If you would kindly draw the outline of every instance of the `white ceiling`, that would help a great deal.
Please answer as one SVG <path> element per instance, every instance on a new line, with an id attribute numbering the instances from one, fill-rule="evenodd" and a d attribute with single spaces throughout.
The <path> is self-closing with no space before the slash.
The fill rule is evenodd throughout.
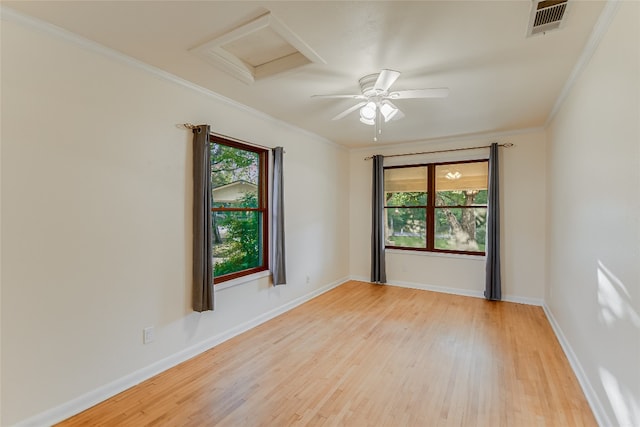
<path id="1" fill-rule="evenodd" d="M 444 99 L 410 99 L 396 101 L 407 117 L 385 124 L 378 144 L 389 144 L 482 133 L 497 133 L 543 126 L 581 53 L 605 2 L 570 0 L 564 28 L 527 39 L 526 32 L 532 1 L 449 1 L 120 1 L 22 2 L 2 1 L 6 6 L 68 30 L 294 125 L 349 147 L 371 146 L 374 128 L 360 123 L 356 112 L 337 122 L 330 119 L 356 102 L 348 99 L 311 99 L 314 94 L 359 93 L 358 78 L 388 68 L 403 72 L 393 86 L 394 90 L 437 87 L 448 87 L 451 95 Z M 326 63 L 313 63 L 248 85 L 193 53 L 191 49 L 233 30 L 269 11 L 319 55 Z"/>

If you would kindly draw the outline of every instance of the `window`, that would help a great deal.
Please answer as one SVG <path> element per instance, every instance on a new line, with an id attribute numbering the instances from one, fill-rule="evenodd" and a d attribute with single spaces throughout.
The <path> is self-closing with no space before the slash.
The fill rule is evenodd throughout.
<path id="1" fill-rule="evenodd" d="M 210 158 L 212 174 L 212 236 L 214 271 L 214 283 L 217 283 L 268 269 L 267 206 L 267 150 L 228 140 L 215 136 L 211 136 L 211 153 Z"/>
<path id="2" fill-rule="evenodd" d="M 386 167 L 384 174 L 385 202 L 385 243 L 388 248 L 472 254 L 484 254 L 486 231 L 488 171 L 488 160 L 393 167 Z"/>

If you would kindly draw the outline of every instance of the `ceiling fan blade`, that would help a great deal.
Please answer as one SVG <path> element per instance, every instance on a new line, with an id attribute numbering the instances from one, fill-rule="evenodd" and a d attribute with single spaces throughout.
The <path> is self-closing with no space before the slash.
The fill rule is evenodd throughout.
<path id="1" fill-rule="evenodd" d="M 341 98 L 360 99 L 367 99 L 364 95 L 360 94 L 354 94 L 352 95 L 313 95 L 310 97 L 315 98 Z"/>
<path id="2" fill-rule="evenodd" d="M 361 102 L 357 104 L 340 113 L 332 118 L 332 120 L 337 120 L 341 119 L 365 105 L 368 102 Z"/>
<path id="3" fill-rule="evenodd" d="M 420 89 L 406 90 L 396 91 L 389 93 L 388 98 L 391 99 L 399 99 L 422 98 L 443 98 L 449 95 L 449 88 L 431 88 L 429 89 Z"/>
<path id="4" fill-rule="evenodd" d="M 400 75 L 401 73 L 393 70 L 383 69 L 380 73 L 374 85 L 375 90 L 383 92 L 387 91 Z"/>

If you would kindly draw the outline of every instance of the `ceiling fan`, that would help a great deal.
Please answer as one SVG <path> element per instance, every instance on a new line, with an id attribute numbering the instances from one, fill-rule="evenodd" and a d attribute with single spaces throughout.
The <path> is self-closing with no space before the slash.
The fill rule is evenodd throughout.
<path id="1" fill-rule="evenodd" d="M 359 109 L 361 122 L 375 127 L 374 141 L 377 141 L 377 135 L 381 134 L 381 122 L 386 122 L 404 117 L 404 113 L 391 101 L 415 98 L 440 98 L 447 97 L 449 93 L 449 88 L 409 89 L 411 90 L 390 91 L 390 88 L 400 75 L 400 72 L 388 69 L 384 69 L 377 73 L 371 74 L 358 79 L 362 94 L 313 95 L 314 98 L 348 98 L 361 101 L 333 117 L 332 120 L 339 120 Z"/>

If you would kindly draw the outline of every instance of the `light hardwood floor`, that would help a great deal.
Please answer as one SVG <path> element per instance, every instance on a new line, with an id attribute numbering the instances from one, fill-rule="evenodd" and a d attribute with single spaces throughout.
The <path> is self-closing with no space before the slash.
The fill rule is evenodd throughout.
<path id="1" fill-rule="evenodd" d="M 489 302 L 481 299 L 358 282 L 349 282 L 331 291 L 61 423 L 65 426 L 92 425 L 229 426 L 345 425 L 351 426 L 595 426 L 596 422 L 573 373 L 541 308 L 519 304 Z"/>

